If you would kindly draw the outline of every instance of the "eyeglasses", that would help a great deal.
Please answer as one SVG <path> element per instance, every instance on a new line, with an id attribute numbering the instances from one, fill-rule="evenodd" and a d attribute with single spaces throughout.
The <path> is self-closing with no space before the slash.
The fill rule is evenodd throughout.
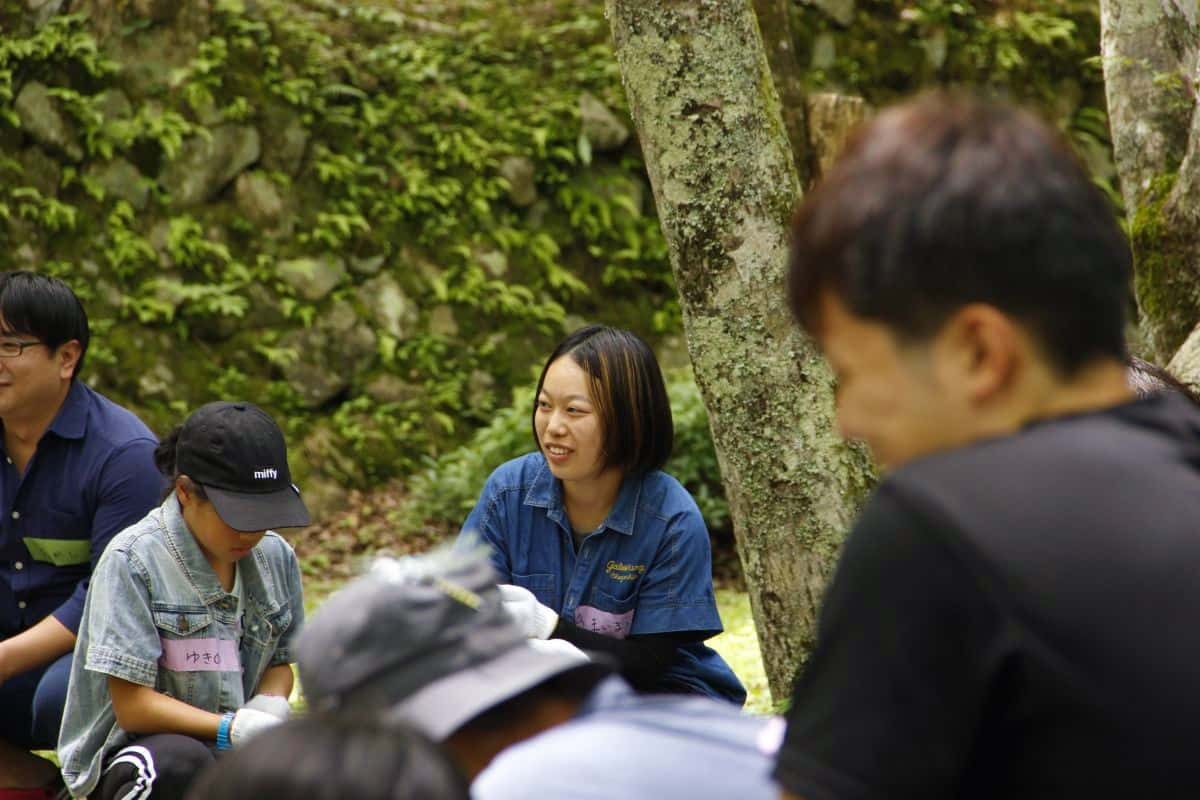
<path id="1" fill-rule="evenodd" d="M 21 356 L 25 348 L 43 344 L 43 342 L 35 341 L 0 340 L 0 358 L 13 358 Z"/>

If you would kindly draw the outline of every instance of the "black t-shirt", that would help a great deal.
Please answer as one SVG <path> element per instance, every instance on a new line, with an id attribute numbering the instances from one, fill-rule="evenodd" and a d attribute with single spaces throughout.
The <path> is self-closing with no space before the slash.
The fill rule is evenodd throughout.
<path id="1" fill-rule="evenodd" d="M 817 646 L 798 680 L 775 776 L 787 790 L 808 800 L 896 798 L 1200 798 L 1200 411 L 1178 395 L 1165 395 L 1098 412 L 1038 423 L 1018 433 L 914 461 L 883 481 L 849 536 L 823 605 Z"/>

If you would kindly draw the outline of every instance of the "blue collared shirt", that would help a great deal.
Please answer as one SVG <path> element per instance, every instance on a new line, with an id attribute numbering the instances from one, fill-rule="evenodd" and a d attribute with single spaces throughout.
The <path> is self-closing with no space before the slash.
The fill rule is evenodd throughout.
<path id="1" fill-rule="evenodd" d="M 472 800 L 506 800 L 531 797 L 551 797 L 560 800 L 606 800 L 610 798 L 688 798 L 692 800 L 776 800 L 780 793 L 770 774 L 784 727 L 781 719 L 751 716 L 710 698 L 672 695 L 638 696 L 620 679 L 613 676 L 598 684 L 572 719 L 505 750 L 475 779 L 471 789 Z"/>
<path id="2" fill-rule="evenodd" d="M 696 631 L 708 637 L 723 630 L 712 585 L 711 548 L 706 525 L 694 500 L 678 481 L 660 470 L 626 478 L 604 523 L 584 539 L 576 553 L 571 527 L 563 503 L 561 484 L 551 473 L 542 453 L 534 452 L 508 462 L 492 472 L 476 506 L 464 524 L 460 541 L 474 532 L 492 547 L 492 561 L 502 582 L 523 586 L 563 617 L 588 630 L 615 637 Z M 683 685 L 696 692 L 743 703 L 746 693 L 734 673 L 718 654 L 700 642 L 680 646 L 677 660 L 664 676 L 663 687 Z"/>
<path id="3" fill-rule="evenodd" d="M 90 574 L 109 540 L 158 505 L 163 483 L 152 459 L 157 439 L 135 415 L 76 380 L 21 476 L 6 452 L 0 436 L 0 638 L 24 631 L 51 614 L 73 633 L 78 631 Z"/>

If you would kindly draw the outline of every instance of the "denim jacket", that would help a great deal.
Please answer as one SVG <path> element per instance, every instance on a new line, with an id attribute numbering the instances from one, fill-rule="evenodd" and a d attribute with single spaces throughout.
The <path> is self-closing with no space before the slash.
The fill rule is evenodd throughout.
<path id="1" fill-rule="evenodd" d="M 64 777 L 73 796 L 85 796 L 94 789 L 107 757 L 136 738 L 118 727 L 107 685 L 109 675 L 148 687 L 215 714 L 238 708 L 252 695 L 267 667 L 293 662 L 292 644 L 304 617 L 299 567 L 292 548 L 272 531 L 238 564 L 244 592 L 243 617 L 238 620 L 236 596 L 224 591 L 197 542 L 184 523 L 178 501 L 173 494 L 143 519 L 114 537 L 94 571 L 77 640 L 58 750 Z"/>

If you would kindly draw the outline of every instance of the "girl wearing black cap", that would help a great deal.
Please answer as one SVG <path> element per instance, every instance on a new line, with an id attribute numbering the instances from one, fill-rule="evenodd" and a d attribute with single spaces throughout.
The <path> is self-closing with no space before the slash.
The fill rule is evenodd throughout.
<path id="1" fill-rule="evenodd" d="M 94 570 L 77 643 L 59 745 L 64 777 L 72 796 L 99 798 L 182 798 L 193 777 L 221 751 L 236 746 L 286 717 L 293 683 L 291 641 L 304 616 L 299 567 L 291 547 L 271 529 L 307 525 L 310 517 L 290 477 L 283 435 L 269 415 L 250 403 L 221 402 L 204 405 L 161 442 L 155 458 L 170 486 L 161 506 L 113 539 Z"/>

